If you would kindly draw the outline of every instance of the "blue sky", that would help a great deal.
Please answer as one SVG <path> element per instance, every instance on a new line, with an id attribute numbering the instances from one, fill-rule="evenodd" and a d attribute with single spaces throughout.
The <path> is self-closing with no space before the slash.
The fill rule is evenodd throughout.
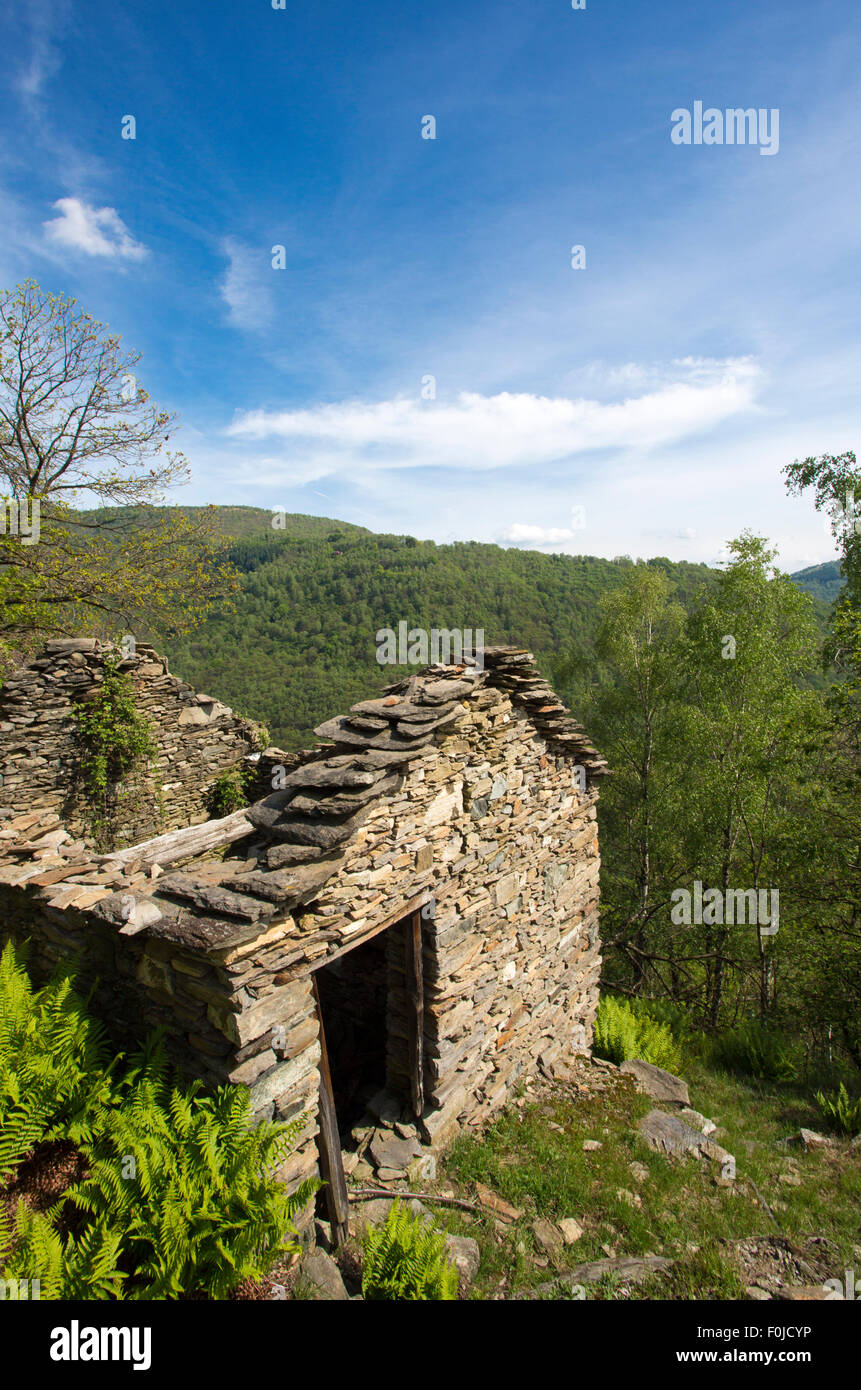
<path id="1" fill-rule="evenodd" d="M 273 0 L 106 1 L 15 0 L 0 19 L 4 80 L 0 124 L 0 285 L 34 276 L 45 288 L 70 294 L 144 356 L 140 377 L 158 404 L 181 413 L 180 443 L 193 477 L 171 500 L 252 504 L 322 514 L 441 541 L 468 538 L 582 553 L 718 560 L 723 544 L 747 526 L 772 538 L 787 569 L 833 557 L 828 529 L 807 500 L 786 499 L 779 469 L 796 457 L 857 448 L 861 420 L 859 315 L 861 18 L 850 0 L 729 0 L 708 7 L 685 0 L 590 0 L 578 11 L 566 0 L 440 0 L 424 5 Z M 779 146 L 672 143 L 672 113 L 694 105 L 779 111 Z M 121 139 L 124 116 L 135 116 L 136 139 Z M 423 117 L 436 119 L 436 139 L 422 139 Z M 572 246 L 585 247 L 585 267 L 572 269 Z M 274 246 L 284 246 L 284 269 L 272 268 Z"/>

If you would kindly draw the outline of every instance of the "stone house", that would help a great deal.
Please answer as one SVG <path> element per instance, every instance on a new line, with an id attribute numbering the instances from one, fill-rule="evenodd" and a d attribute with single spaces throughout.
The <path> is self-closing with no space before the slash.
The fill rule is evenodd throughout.
<path id="1" fill-rule="evenodd" d="M 297 1140 L 280 1176 L 292 1187 L 319 1170 L 327 1178 L 326 1197 L 337 1237 L 346 1223 L 345 1169 L 393 1183 L 432 1169 L 434 1153 L 463 1125 L 479 1125 L 510 1095 L 519 1078 L 559 1069 L 590 1044 L 599 980 L 597 782 L 606 765 L 522 649 L 485 649 L 483 667 L 431 667 L 317 728 L 322 747 L 302 753 L 254 752 L 254 727 L 169 674 L 164 660 L 143 647 L 125 665 L 155 734 L 165 832 L 109 854 L 96 854 L 69 795 L 74 759 L 74 701 L 97 684 L 109 649 L 94 641 L 54 642 L 0 692 L 0 922 L 7 935 L 31 940 L 31 964 L 41 974 L 70 953 L 79 953 L 83 977 L 97 980 L 94 1006 L 118 1043 L 138 1042 L 159 1024 L 176 1065 L 211 1086 L 230 1081 L 248 1086 L 255 1116 L 297 1121 Z M 255 771 L 254 803 L 219 820 L 208 820 L 202 796 L 218 772 L 241 762 Z"/>

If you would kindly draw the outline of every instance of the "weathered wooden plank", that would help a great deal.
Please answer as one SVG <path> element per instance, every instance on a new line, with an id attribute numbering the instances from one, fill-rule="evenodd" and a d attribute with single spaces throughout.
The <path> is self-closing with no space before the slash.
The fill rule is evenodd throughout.
<path id="1" fill-rule="evenodd" d="M 252 833 L 255 828 L 249 820 L 245 808 L 226 817 L 170 832 L 158 837 L 110 854 L 99 856 L 98 861 L 106 868 L 120 868 L 137 860 L 141 860 L 141 867 L 162 866 L 232 842 Z"/>
<path id="2" fill-rule="evenodd" d="M 321 1175 L 326 1185 L 325 1192 L 334 1245 L 341 1246 L 349 1237 L 349 1205 L 341 1152 L 340 1139 L 327 1051 L 323 1018 L 316 976 L 312 974 L 313 991 L 318 1015 L 321 1055 L 319 1064 L 320 1084 L 318 1107 L 319 1130 L 318 1143 Z"/>
<path id="3" fill-rule="evenodd" d="M 424 989 L 423 976 L 421 912 L 416 910 L 404 922 L 405 948 L 405 979 L 408 1013 L 409 1070 L 413 1111 L 418 1119 L 422 1116 L 424 1108 L 424 1068 L 423 1045 L 424 1017 Z"/>

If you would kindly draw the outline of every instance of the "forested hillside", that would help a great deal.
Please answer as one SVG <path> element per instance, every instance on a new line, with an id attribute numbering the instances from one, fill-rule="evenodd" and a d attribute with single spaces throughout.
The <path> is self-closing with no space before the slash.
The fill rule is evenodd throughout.
<path id="1" fill-rule="evenodd" d="M 193 520 L 207 513 L 216 532 L 236 538 L 229 555 L 244 577 L 234 610 L 219 612 L 189 637 L 160 640 L 175 670 L 187 680 L 268 724 L 274 743 L 289 749 L 313 745 L 313 727 L 406 673 L 404 669 L 377 665 L 375 632 L 405 620 L 411 628 L 483 628 L 485 644 L 516 643 L 532 649 L 549 678 L 571 699 L 585 682 L 602 678 L 594 660 L 599 598 L 620 584 L 632 560 L 541 553 L 472 542 L 441 545 L 404 536 L 376 535 L 341 521 L 291 514 L 283 516 L 283 530 L 272 529 L 273 513 L 250 507 L 181 508 Z M 701 585 L 715 578 L 708 566 L 659 558 L 647 563 L 675 584 L 674 598 L 687 608 Z M 821 566 L 829 572 L 820 585 L 816 570 L 807 570 L 799 581 L 818 598 L 817 613 L 824 625 L 831 566 Z"/>
<path id="2" fill-rule="evenodd" d="M 543 554 L 469 542 L 442 546 L 408 537 L 361 534 L 336 522 L 325 521 L 326 537 L 295 534 L 293 517 L 286 517 L 287 529 L 235 541 L 229 555 L 244 577 L 233 611 L 217 613 L 189 637 L 162 641 L 174 669 L 193 684 L 268 724 L 274 742 L 289 749 L 313 744 L 313 727 L 404 674 L 402 668 L 377 665 L 375 632 L 405 620 L 411 628 L 483 628 L 485 644 L 514 643 L 528 646 L 551 677 L 564 680 L 574 657 L 592 659 L 600 596 L 618 586 L 631 561 Z M 676 583 L 679 601 L 685 603 L 712 573 L 707 567 L 658 559 L 648 563 Z"/>

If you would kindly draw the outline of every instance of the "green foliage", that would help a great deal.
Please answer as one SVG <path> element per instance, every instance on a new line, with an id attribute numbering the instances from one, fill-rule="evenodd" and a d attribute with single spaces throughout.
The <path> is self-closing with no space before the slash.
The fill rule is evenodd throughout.
<path id="1" fill-rule="evenodd" d="M 188 632 L 216 601 L 222 609 L 238 585 L 238 574 L 223 561 L 224 541 L 213 533 L 210 509 L 195 509 L 195 516 L 156 506 L 164 490 L 186 481 L 188 469 L 183 455 L 167 448 L 176 418 L 155 405 L 136 375 L 141 354 L 124 351 L 119 337 L 77 307 L 77 301 L 45 291 L 29 279 L 12 291 L 0 290 L 0 491 L 28 504 L 39 501 L 41 516 L 38 539 L 23 547 L 16 538 L 0 532 L 0 632 L 80 630 L 85 614 L 91 623 L 121 622 L 126 632 L 145 627 Z M 81 494 L 104 502 L 128 504 L 81 512 L 72 505 Z"/>
<path id="2" fill-rule="evenodd" d="M 817 1091 L 815 1098 L 824 1118 L 835 1131 L 852 1137 L 861 1130 L 861 1095 L 854 1102 L 850 1097 L 845 1084 L 841 1082 L 839 1089 L 830 1093 Z"/>
<path id="3" fill-rule="evenodd" d="M 706 1034 L 694 1023 L 686 1009 L 667 998 L 635 997 L 629 1001 L 632 1009 L 639 1015 L 645 1015 L 654 1021 L 666 1026 L 679 1046 L 682 1056 L 703 1054 L 707 1046 Z"/>
<path id="4" fill-rule="evenodd" d="M 596 1054 L 618 1064 L 627 1060 L 638 1059 L 646 1061 L 672 1072 L 679 1070 L 682 1064 L 681 1052 L 667 1024 L 659 1022 L 632 1006 L 628 1001 L 618 999 L 610 995 L 602 995 L 594 1028 L 594 1050 Z"/>
<path id="5" fill-rule="evenodd" d="M 225 770 L 217 777 L 208 792 L 206 799 L 206 808 L 210 816 L 215 819 L 226 816 L 248 804 L 248 792 L 255 779 L 255 771 L 253 767 L 239 767 Z"/>
<path id="6" fill-rule="evenodd" d="M 118 1267 L 124 1238 L 120 1229 L 111 1229 L 105 1221 L 94 1222 L 78 1235 L 67 1234 L 64 1242 L 49 1214 L 31 1211 L 23 1201 L 19 1201 L 15 1217 L 16 1246 L 3 1272 L 3 1278 L 39 1280 L 39 1299 L 63 1300 L 120 1299 L 127 1274 Z M 0 1261 L 3 1257 L 3 1232 L 0 1230 Z"/>
<path id="7" fill-rule="evenodd" d="M 798 1065 L 791 1046 L 782 1033 L 755 1020 L 745 1020 L 737 1026 L 728 1030 L 714 1039 L 711 1052 L 711 1064 L 729 1071 L 770 1081 L 789 1082 L 798 1076 Z"/>
<path id="8" fill-rule="evenodd" d="M 299 1250 L 292 1219 L 320 1184 L 311 1181 L 290 1196 L 274 1174 L 295 1140 L 296 1126 L 252 1123 L 248 1088 L 225 1086 L 206 1096 L 198 1083 L 180 1085 L 170 1079 L 162 1050 L 154 1043 L 130 1060 L 121 1076 L 113 1074 L 120 1059 L 108 1062 L 101 1029 L 89 1016 L 67 973 L 34 992 L 19 953 L 9 944 L 0 957 L 0 1185 L 8 1181 L 36 1143 L 72 1139 L 86 1159 L 88 1174 L 45 1213 L 31 1213 L 20 1201 L 13 1226 L 5 1216 L 0 1223 L 0 1264 L 5 1278 L 41 1279 L 42 1298 L 170 1298 L 199 1290 L 223 1298 L 242 1278 L 261 1279 L 277 1256 Z"/>
<path id="9" fill-rule="evenodd" d="M 444 1233 L 426 1223 L 420 1214 L 412 1212 L 396 1199 L 385 1222 L 377 1227 L 368 1225 L 364 1239 L 362 1274 L 362 1293 L 366 1300 L 455 1300 L 458 1292 L 458 1273 L 455 1265 L 448 1260 Z"/>
<path id="10" fill-rule="evenodd" d="M 127 675 L 119 670 L 119 662 L 112 660 L 105 662 L 102 682 L 95 697 L 77 708 L 77 737 L 79 752 L 77 775 L 92 830 L 101 848 L 113 848 L 118 824 L 128 812 L 130 803 L 139 801 L 142 794 L 141 782 L 145 780 L 151 760 L 157 755 L 157 749 L 146 719 L 137 707 L 133 683 Z"/>
<path id="11" fill-rule="evenodd" d="M 113 1101 L 88 1152 L 90 1172 L 87 1178 L 67 1191 L 64 1198 L 105 1226 L 122 1232 L 123 1246 L 133 1263 L 136 1277 L 126 1292 L 128 1297 L 154 1299 L 175 1297 L 198 1286 L 221 1298 L 240 1280 L 262 1278 L 275 1256 L 299 1250 L 290 1220 L 314 1189 L 311 1184 L 290 1197 L 274 1176 L 275 1167 L 284 1159 L 295 1137 L 296 1128 L 268 1123 L 252 1125 L 248 1088 L 222 1087 L 212 1096 L 201 1095 L 199 1082 L 181 1087 L 169 1084 L 163 1055 L 158 1050 L 141 1056 L 118 1084 Z"/>
<path id="12" fill-rule="evenodd" d="M 110 1093 L 110 1079 L 101 1026 L 87 1014 L 84 1003 L 73 990 L 71 974 L 60 969 L 43 989 L 34 992 L 24 964 L 23 952 L 8 942 L 0 956 L 0 1183 L 6 1181 L 19 1162 L 38 1142 L 64 1138 L 80 1143 L 92 1135 L 95 1115 Z"/>
<path id="13" fill-rule="evenodd" d="M 289 750 L 312 746 L 314 726 L 416 668 L 381 667 L 376 660 L 376 631 L 408 619 L 410 627 L 484 629 L 486 644 L 509 643 L 528 646 L 569 697 L 582 679 L 581 660 L 593 671 L 599 597 L 616 588 L 629 568 L 667 573 L 676 584 L 680 603 L 713 574 L 706 566 L 658 560 L 630 568 L 597 557 L 544 554 L 475 543 L 440 545 L 407 537 L 374 535 L 340 523 L 342 538 L 333 543 L 331 521 L 315 531 L 323 519 L 285 516 L 285 531 L 272 531 L 270 514 L 250 512 L 238 524 L 228 558 L 244 578 L 234 613 L 213 612 L 200 632 L 189 637 L 169 636 L 163 644 L 172 667 L 199 688 L 213 690 L 232 707 L 267 721 L 275 744 Z"/>

